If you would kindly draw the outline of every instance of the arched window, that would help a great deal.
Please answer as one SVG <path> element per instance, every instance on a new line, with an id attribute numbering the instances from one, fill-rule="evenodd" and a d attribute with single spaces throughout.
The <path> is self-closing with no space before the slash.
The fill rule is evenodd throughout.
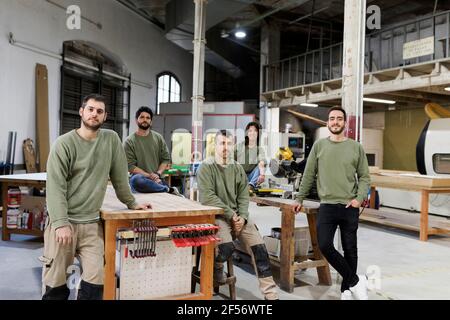
<path id="1" fill-rule="evenodd" d="M 175 75 L 169 72 L 163 72 L 157 76 L 158 91 L 157 92 L 157 114 L 161 113 L 160 112 L 160 103 L 171 102 L 180 102 L 181 96 L 181 86 L 179 81 Z"/>

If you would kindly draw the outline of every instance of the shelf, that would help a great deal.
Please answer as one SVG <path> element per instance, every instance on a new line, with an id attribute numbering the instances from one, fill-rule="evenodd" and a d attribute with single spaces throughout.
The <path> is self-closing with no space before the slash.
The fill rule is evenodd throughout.
<path id="1" fill-rule="evenodd" d="M 31 230 L 27 229 L 13 229 L 5 228 L 6 232 L 10 234 L 17 234 L 30 235 L 39 237 L 43 237 L 44 233 L 43 231 L 34 229 Z"/>

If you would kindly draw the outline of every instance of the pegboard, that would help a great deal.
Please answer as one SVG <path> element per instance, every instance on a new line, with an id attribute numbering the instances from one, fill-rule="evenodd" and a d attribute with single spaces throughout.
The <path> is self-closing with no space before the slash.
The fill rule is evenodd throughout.
<path id="1" fill-rule="evenodd" d="M 125 249 L 125 244 L 121 245 L 120 252 L 117 252 L 119 257 L 118 261 L 117 270 L 120 281 L 118 299 L 123 300 L 149 299 L 156 298 L 168 298 L 175 295 L 190 294 L 191 290 L 191 278 L 193 262 L 192 251 L 192 247 L 176 248 L 172 241 L 157 241 L 156 246 L 156 257 L 136 258 L 124 257 Z M 128 243 L 128 249 L 133 250 L 133 244 Z"/>

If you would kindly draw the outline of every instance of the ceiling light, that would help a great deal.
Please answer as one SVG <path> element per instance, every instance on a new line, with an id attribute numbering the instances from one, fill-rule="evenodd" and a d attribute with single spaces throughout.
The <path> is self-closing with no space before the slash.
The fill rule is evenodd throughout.
<path id="1" fill-rule="evenodd" d="M 450 91 L 450 87 L 447 87 L 443 89 L 446 91 Z"/>
<path id="2" fill-rule="evenodd" d="M 364 96 L 363 100 L 367 102 L 381 103 L 384 104 L 395 104 L 396 102 L 397 101 L 389 100 L 381 99 L 369 98 L 365 98 Z"/>
<path id="3" fill-rule="evenodd" d="M 224 30 L 222 30 L 221 33 L 221 38 L 225 38 L 229 37 L 229 34 Z"/>
<path id="4" fill-rule="evenodd" d="M 235 32 L 235 37 L 241 39 L 246 37 L 246 35 L 245 31 L 241 30 L 239 30 Z"/>
<path id="5" fill-rule="evenodd" d="M 311 107 L 318 107 L 318 106 L 317 104 L 307 103 L 301 103 L 300 106 Z"/>

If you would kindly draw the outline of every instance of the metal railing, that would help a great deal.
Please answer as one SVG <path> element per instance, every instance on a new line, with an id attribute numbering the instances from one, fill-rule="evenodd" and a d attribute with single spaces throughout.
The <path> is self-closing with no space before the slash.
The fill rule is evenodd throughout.
<path id="1" fill-rule="evenodd" d="M 421 18 L 367 34 L 365 44 L 365 72 L 371 72 L 420 63 L 449 57 L 450 10 L 437 14 Z M 341 42 L 285 59 L 263 66 L 263 91 L 265 92 L 341 78 L 342 74 L 343 52 L 343 43 Z M 403 45 L 408 42 L 425 38 L 434 36 L 434 53 L 429 55 L 417 57 L 412 59 L 403 59 Z"/>

